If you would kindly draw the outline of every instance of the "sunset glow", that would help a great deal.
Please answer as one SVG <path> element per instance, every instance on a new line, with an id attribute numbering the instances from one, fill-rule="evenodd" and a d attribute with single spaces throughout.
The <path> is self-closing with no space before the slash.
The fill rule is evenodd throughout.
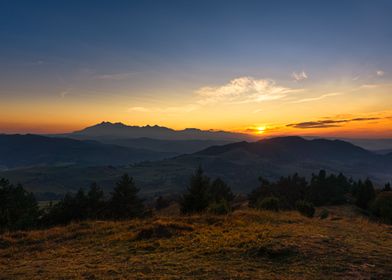
<path id="1" fill-rule="evenodd" d="M 112 6 L 116 13 L 110 14 L 106 21 L 96 20 L 104 7 L 101 3 L 92 8 L 85 4 L 77 7 L 48 5 L 46 13 L 29 1 L 23 8 L 13 9 L 12 4 L 0 12 L 2 20 L 14 28 L 18 36 L 13 36 L 11 31 L 0 30 L 4 42 L 0 46 L 0 133 L 54 133 L 74 131 L 103 121 L 120 122 L 130 125 L 158 125 L 178 129 L 191 127 L 242 132 L 265 136 L 282 135 L 323 135 L 361 137 L 392 137 L 392 64 L 390 30 L 391 18 L 382 4 L 341 5 L 339 11 L 324 3 L 321 9 L 315 4 L 306 6 L 307 12 L 297 14 L 295 5 L 287 3 L 284 14 L 262 20 L 265 8 L 254 2 L 249 5 L 234 4 L 226 5 L 214 4 L 221 13 L 217 14 L 204 9 L 203 3 L 195 4 L 195 9 L 203 9 L 203 22 L 211 20 L 208 27 L 199 29 L 200 20 L 191 13 L 184 17 L 185 4 L 170 6 L 164 14 L 165 5 L 157 4 L 154 10 L 145 15 L 155 20 L 144 26 L 145 9 L 143 5 L 120 4 Z M 234 10 L 245 15 L 240 22 L 232 22 L 227 14 Z M 50 14 L 62 11 L 64 20 L 59 22 Z M 338 27 L 323 29 L 332 18 Z M 87 10 L 90 16 L 88 20 L 82 16 Z M 319 13 L 316 21 L 311 11 Z M 237 28 L 248 32 L 231 32 Z M 276 6 L 272 4 L 268 9 L 275 10 Z M 365 10 L 367 17 L 359 16 Z M 296 22 L 294 31 L 291 22 Z M 250 126 L 256 131 L 247 131 Z"/>

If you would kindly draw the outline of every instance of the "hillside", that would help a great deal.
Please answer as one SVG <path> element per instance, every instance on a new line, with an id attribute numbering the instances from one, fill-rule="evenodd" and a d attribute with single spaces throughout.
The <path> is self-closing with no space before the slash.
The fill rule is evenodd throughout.
<path id="1" fill-rule="evenodd" d="M 217 140 L 166 140 L 143 137 L 141 138 L 124 138 L 114 139 L 103 137 L 95 137 L 95 139 L 103 143 L 112 144 L 127 147 L 139 149 L 145 149 L 160 152 L 171 153 L 176 155 L 194 153 L 201 150 L 205 149 L 211 146 L 227 144 L 231 141 Z"/>
<path id="2" fill-rule="evenodd" d="M 38 165 L 48 166 L 57 165 L 82 164 L 95 165 L 113 164 L 111 165 L 127 164 L 139 161 L 157 159 L 161 159 L 173 154 L 156 152 L 140 149 L 135 149 L 112 145 L 103 144 L 95 141 L 83 141 L 65 138 L 58 138 L 27 134 L 28 135 L 0 135 L 0 168 L 13 168 L 28 167 Z"/>
<path id="3" fill-rule="evenodd" d="M 149 219 L 118 222 L 89 222 L 75 223 L 65 227 L 57 227 L 46 230 L 8 233 L 0 236 L 0 279 L 31 279 L 241 279 L 392 279 L 392 242 L 391 227 L 369 221 L 347 206 L 329 208 L 330 217 L 323 220 L 316 218 L 311 219 L 301 216 L 295 212 L 281 212 L 255 211 L 247 209 L 239 210 L 228 216 L 179 216 L 170 208 Z"/>
<path id="4" fill-rule="evenodd" d="M 392 157 L 378 155 L 343 141 L 325 140 L 307 140 L 297 137 L 286 137 L 284 138 L 275 138 L 251 143 L 243 142 L 211 147 L 199 152 L 158 161 L 138 163 L 128 166 L 78 166 L 38 167 L 20 170 L 1 172 L 0 177 L 8 178 L 13 182 L 21 182 L 26 188 L 35 192 L 48 192 L 63 193 L 67 191 L 74 191 L 81 187 L 86 187 L 93 181 L 97 181 L 106 191 L 110 191 L 117 179 L 125 172 L 134 177 L 143 195 L 149 196 L 165 193 L 181 193 L 187 186 L 189 177 L 197 166 L 201 164 L 208 175 L 212 177 L 220 177 L 227 181 L 234 191 L 240 193 L 246 193 L 258 186 L 258 178 L 262 176 L 269 179 L 274 180 L 283 175 L 288 175 L 296 172 L 308 176 L 323 169 L 333 173 L 342 172 L 348 176 L 359 179 L 369 177 L 380 186 L 391 180 L 392 168 Z"/>

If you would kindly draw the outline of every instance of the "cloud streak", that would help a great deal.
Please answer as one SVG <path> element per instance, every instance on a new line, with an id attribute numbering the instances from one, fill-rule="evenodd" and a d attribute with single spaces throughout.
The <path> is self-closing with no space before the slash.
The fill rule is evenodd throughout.
<path id="1" fill-rule="evenodd" d="M 344 119 L 330 120 L 321 120 L 304 122 L 289 124 L 285 126 L 290 127 L 291 127 L 303 129 L 320 128 L 340 127 L 343 125 L 342 124 L 354 122 L 368 121 L 379 120 L 382 118 L 378 117 L 369 117 L 365 118 L 363 117 L 361 118 Z"/>
<path id="2" fill-rule="evenodd" d="M 291 103 L 300 103 L 316 101 L 324 99 L 330 97 L 341 95 L 343 93 L 337 92 L 334 92 L 332 93 L 323 94 L 323 95 L 317 97 L 305 98 L 297 100 L 290 102 Z"/>
<path id="3" fill-rule="evenodd" d="M 237 104 L 255 102 L 259 102 L 284 98 L 290 93 L 302 91 L 304 89 L 298 89 L 290 88 L 278 85 L 274 80 L 266 79 L 257 79 L 245 76 L 233 79 L 226 84 L 218 86 L 210 86 L 202 87 L 195 92 L 201 98 L 198 103 L 203 105 L 206 104 L 218 102 L 228 102 Z"/>

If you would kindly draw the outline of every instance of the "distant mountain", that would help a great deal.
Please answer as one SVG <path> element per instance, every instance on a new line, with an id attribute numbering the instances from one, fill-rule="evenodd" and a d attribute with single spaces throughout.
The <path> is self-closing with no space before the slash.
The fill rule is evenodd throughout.
<path id="1" fill-rule="evenodd" d="M 370 178 L 380 186 L 391 180 L 392 168 L 392 155 L 379 155 L 344 141 L 319 139 L 313 140 L 308 140 L 298 137 L 280 137 L 253 142 L 240 142 L 213 146 L 192 154 L 178 156 L 157 161 L 146 162 L 120 167 L 111 167 L 97 166 L 91 167 L 75 166 L 35 168 L 0 173 L 0 177 L 4 176 L 12 180 L 17 180 L 25 184 L 27 188 L 36 192 L 62 192 L 86 186 L 92 181 L 96 181 L 108 191 L 113 187 L 115 182 L 122 173 L 126 172 L 134 177 L 143 195 L 150 195 L 166 193 L 182 193 L 189 182 L 189 177 L 197 166 L 201 164 L 206 173 L 213 178 L 220 177 L 229 183 L 235 192 L 247 193 L 258 185 L 259 176 L 274 180 L 283 175 L 288 175 L 297 172 L 302 175 L 309 176 L 313 173 L 323 169 L 329 172 L 337 173 L 342 172 L 354 178 Z"/>
<path id="2" fill-rule="evenodd" d="M 248 140 L 252 139 L 252 136 L 246 134 L 229 132 L 224 131 L 202 130 L 194 128 L 187 128 L 183 130 L 174 130 L 166 127 L 156 126 L 130 126 L 120 123 L 102 122 L 102 123 L 88 127 L 82 130 L 67 134 L 64 135 L 71 138 L 86 139 L 93 139 L 97 138 L 102 139 L 119 139 L 142 138 L 150 138 L 166 140 L 204 140 L 235 141 Z"/>
<path id="3" fill-rule="evenodd" d="M 371 139 L 361 138 L 339 138 L 339 139 L 344 141 L 349 142 L 355 145 L 363 148 L 368 150 L 375 151 L 392 150 L 392 139 L 390 138 L 375 138 Z M 323 137 L 321 137 L 313 136 L 304 137 L 307 139 L 319 139 Z M 326 139 L 332 140 L 336 138 L 323 138 Z"/>
<path id="4" fill-rule="evenodd" d="M 371 152 L 347 142 L 339 140 L 329 140 L 321 139 L 307 140 L 303 138 L 295 136 L 291 136 L 287 137 L 279 137 L 261 140 L 256 142 L 242 142 L 219 146 L 210 147 L 197 153 L 199 155 L 220 155 L 235 150 L 242 150 L 265 159 L 289 161 L 296 160 L 306 161 L 307 160 L 314 160 L 321 161 L 326 160 L 330 161 L 335 160 L 343 161 L 366 160 L 377 157 L 376 155 Z"/>
<path id="5" fill-rule="evenodd" d="M 193 153 L 204 149 L 211 146 L 218 145 L 222 145 L 230 143 L 230 141 L 216 140 L 165 140 L 142 137 L 144 138 L 124 139 L 111 139 L 95 138 L 99 141 L 104 143 L 113 144 L 121 146 L 140 149 L 144 149 L 162 152 L 169 152 L 177 155 Z"/>
<path id="6" fill-rule="evenodd" d="M 133 163 L 139 161 L 161 159 L 174 154 L 168 153 L 162 153 L 140 149 L 125 148 L 120 146 L 104 144 L 94 141 L 85 141 L 63 138 L 56 138 L 27 134 L 29 135 L 0 135 L 0 168 L 10 168 L 25 167 L 39 165 L 83 164 L 94 165 L 112 164 L 112 165 Z"/>

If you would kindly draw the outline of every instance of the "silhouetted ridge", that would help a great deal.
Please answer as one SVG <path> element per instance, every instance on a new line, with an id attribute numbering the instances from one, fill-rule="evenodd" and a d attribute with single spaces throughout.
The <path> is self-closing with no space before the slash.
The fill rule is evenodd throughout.
<path id="1" fill-rule="evenodd" d="M 176 130 L 169 128 L 156 125 L 152 126 L 148 125 L 144 126 L 130 126 L 120 123 L 103 122 L 69 134 L 59 135 L 62 136 L 80 139 L 94 139 L 102 141 L 109 138 L 111 139 L 138 138 L 145 137 L 164 140 L 209 140 L 232 141 L 246 140 L 254 138 L 250 135 L 239 133 L 223 131 L 207 130 L 202 130 L 195 128 L 186 128 L 182 130 Z"/>
<path id="2" fill-rule="evenodd" d="M 219 155 L 233 150 L 240 149 L 265 158 L 276 158 L 289 159 L 298 158 L 305 159 L 309 158 L 318 159 L 358 159 L 365 158 L 376 155 L 362 148 L 356 146 L 350 143 L 338 140 L 327 140 L 323 139 L 309 140 L 295 136 L 290 136 L 288 137 L 279 137 L 262 140 L 255 142 L 241 142 L 220 146 L 213 146 L 197 153 L 200 155 Z"/>
<path id="3" fill-rule="evenodd" d="M 10 168 L 37 165 L 42 165 L 79 163 L 96 165 L 103 164 L 126 164 L 138 161 L 164 158 L 166 154 L 140 149 L 135 149 L 113 145 L 103 144 L 96 141 L 88 140 L 83 141 L 79 140 L 64 138 L 49 137 L 29 134 L 25 135 L 17 135 L 0 135 L 0 167 L 6 167 Z"/>

